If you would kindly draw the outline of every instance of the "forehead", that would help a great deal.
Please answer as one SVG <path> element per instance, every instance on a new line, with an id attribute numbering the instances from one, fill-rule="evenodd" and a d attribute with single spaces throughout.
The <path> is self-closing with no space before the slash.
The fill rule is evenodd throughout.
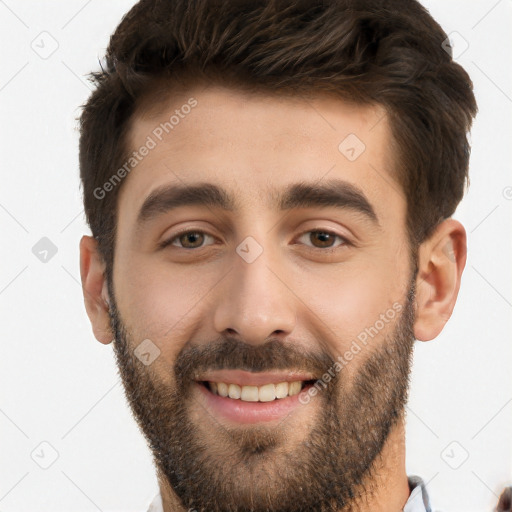
<path id="1" fill-rule="evenodd" d="M 383 201 L 392 193 L 405 203 L 405 197 L 393 171 L 392 141 L 387 117 L 383 108 L 373 105 L 360 106 L 325 94 L 307 97 L 249 93 L 220 86 L 209 86 L 178 90 L 165 101 L 153 105 L 151 110 L 139 111 L 132 122 L 127 141 L 131 150 L 137 151 L 144 146 L 151 147 L 126 176 L 118 201 L 118 218 L 134 224 L 139 209 L 152 191 L 169 184 L 217 183 L 237 197 L 236 210 L 253 207 L 268 208 L 286 187 L 297 182 L 317 183 L 330 179 L 341 179 L 356 186 L 376 202 Z"/>

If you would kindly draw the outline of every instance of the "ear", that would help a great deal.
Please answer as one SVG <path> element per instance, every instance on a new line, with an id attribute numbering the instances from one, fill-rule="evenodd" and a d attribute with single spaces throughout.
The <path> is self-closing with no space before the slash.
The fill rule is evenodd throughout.
<path id="1" fill-rule="evenodd" d="M 450 218 L 440 223 L 432 235 L 420 245 L 418 253 L 418 272 L 416 284 L 416 317 L 414 325 L 414 333 L 417 340 L 424 341 L 432 340 L 439 334 L 450 317 L 454 308 L 460 286 L 461 277 L 466 261 L 467 250 L 466 237 L 466 231 L 460 222 Z"/>
<path id="2" fill-rule="evenodd" d="M 96 239 L 90 236 L 83 236 L 80 242 L 80 270 L 85 306 L 92 326 L 93 332 L 97 340 L 104 344 L 108 344 L 114 339 L 110 325 L 109 308 L 109 300 L 106 280 L 105 275 L 105 264 L 99 252 Z"/>

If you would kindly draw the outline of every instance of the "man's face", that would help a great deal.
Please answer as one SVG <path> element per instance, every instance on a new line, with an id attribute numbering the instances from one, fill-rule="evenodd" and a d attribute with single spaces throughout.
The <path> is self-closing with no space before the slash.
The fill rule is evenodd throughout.
<path id="1" fill-rule="evenodd" d="M 133 411 L 153 451 L 159 471 L 186 507 L 204 510 L 334 510 L 345 505 L 364 488 L 382 450 L 390 440 L 405 403 L 413 335 L 415 274 L 406 233 L 406 199 L 394 175 L 389 124 L 381 109 L 351 105 L 326 96 L 306 100 L 249 95 L 215 86 L 176 95 L 154 118 L 136 118 L 130 139 L 132 149 L 155 145 L 123 182 L 118 204 L 118 228 L 110 294 L 116 356 Z M 187 202 L 194 194 L 179 192 L 180 205 L 168 210 L 173 189 L 208 184 L 224 190 L 227 209 L 213 201 Z M 172 130 L 157 129 L 175 113 Z M 182 108 L 192 96 L 198 102 L 193 108 Z M 317 194 L 308 188 L 323 188 Z"/>

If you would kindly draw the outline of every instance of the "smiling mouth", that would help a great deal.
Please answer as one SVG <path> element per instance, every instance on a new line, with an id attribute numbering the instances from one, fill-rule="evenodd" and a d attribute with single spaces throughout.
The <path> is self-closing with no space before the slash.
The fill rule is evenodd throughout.
<path id="1" fill-rule="evenodd" d="M 259 386 L 247 385 L 241 386 L 237 384 L 231 383 L 211 381 L 201 381 L 198 383 L 205 387 L 212 393 L 219 396 L 247 402 L 270 402 L 279 400 L 299 394 L 302 390 L 314 384 L 315 380 L 310 380 L 273 383 L 264 384 Z"/>

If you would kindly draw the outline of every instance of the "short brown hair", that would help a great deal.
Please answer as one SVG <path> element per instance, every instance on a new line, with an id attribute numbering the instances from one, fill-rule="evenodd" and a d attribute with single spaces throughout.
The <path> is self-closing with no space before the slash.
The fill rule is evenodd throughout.
<path id="1" fill-rule="evenodd" d="M 453 61 L 446 34 L 416 0 L 330 0 L 316 1 L 236 0 L 140 0 L 124 17 L 111 37 L 102 71 L 89 74 L 95 89 L 85 104 L 80 119 L 80 169 L 86 218 L 108 268 L 112 266 L 115 244 L 117 199 L 120 185 L 99 200 L 95 191 L 104 185 L 131 153 L 126 140 L 134 116 L 143 98 L 156 103 L 165 99 L 156 93 L 155 84 L 186 78 L 187 83 L 207 82 L 272 94 L 282 90 L 297 94 L 333 93 L 346 100 L 383 106 L 389 117 L 393 139 L 396 144 L 395 168 L 408 200 L 408 234 L 413 245 L 421 243 L 442 220 L 452 215 L 463 195 L 468 175 L 470 148 L 467 138 L 477 107 L 470 78 L 463 68 Z"/>

